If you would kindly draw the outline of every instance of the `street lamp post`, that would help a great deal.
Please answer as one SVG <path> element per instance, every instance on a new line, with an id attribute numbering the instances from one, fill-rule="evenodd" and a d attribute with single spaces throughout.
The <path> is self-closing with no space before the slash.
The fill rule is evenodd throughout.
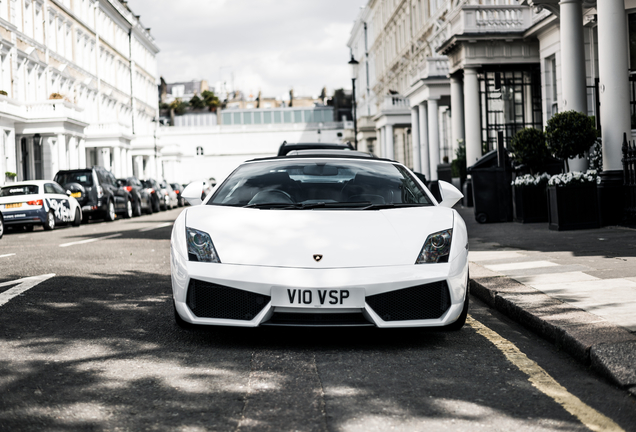
<path id="1" fill-rule="evenodd" d="M 352 103 L 354 131 L 354 149 L 356 150 L 358 149 L 357 140 L 357 129 L 356 98 L 355 83 L 357 78 L 358 68 L 359 62 L 355 60 L 352 52 L 350 61 L 347 63 L 351 66 L 352 88 Z"/>

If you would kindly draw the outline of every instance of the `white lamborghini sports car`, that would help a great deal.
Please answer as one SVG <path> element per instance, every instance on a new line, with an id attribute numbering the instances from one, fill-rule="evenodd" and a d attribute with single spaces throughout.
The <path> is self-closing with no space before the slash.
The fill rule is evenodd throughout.
<path id="1" fill-rule="evenodd" d="M 457 330 L 464 325 L 468 308 L 468 239 L 465 223 L 452 207 L 463 195 L 449 183 L 439 182 L 442 200 L 439 204 L 431 193 L 411 171 L 399 163 L 351 151 L 339 154 L 309 152 L 249 161 L 242 164 L 201 204 L 201 183 L 191 183 L 182 194 L 193 205 L 184 210 L 174 223 L 171 240 L 171 266 L 175 319 L 181 326 L 208 325 L 255 327 L 263 325 L 322 326 L 433 327 Z"/>

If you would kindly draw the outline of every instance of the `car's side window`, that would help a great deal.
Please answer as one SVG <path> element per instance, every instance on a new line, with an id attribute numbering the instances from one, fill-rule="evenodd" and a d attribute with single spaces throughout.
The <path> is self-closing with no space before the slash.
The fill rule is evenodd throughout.
<path id="1" fill-rule="evenodd" d="M 55 194 L 58 192 L 56 192 L 53 184 L 51 183 L 45 183 L 44 188 L 45 194 Z"/>
<path id="2" fill-rule="evenodd" d="M 65 195 L 66 193 L 64 189 L 60 186 L 57 184 L 53 183 L 52 185 L 55 191 L 55 193 Z"/>

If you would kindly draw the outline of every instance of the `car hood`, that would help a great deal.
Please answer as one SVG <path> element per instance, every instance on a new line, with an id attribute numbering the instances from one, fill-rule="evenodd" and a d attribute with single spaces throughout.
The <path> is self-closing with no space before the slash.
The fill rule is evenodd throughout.
<path id="1" fill-rule="evenodd" d="M 331 268 L 393 266 L 414 264 L 428 234 L 453 227 L 453 210 L 438 206 L 380 210 L 288 210 L 241 208 L 223 206 L 201 205 L 187 209 L 185 226 L 206 232 L 210 235 L 222 263 L 227 264 L 305 268 Z M 313 255 L 323 255 L 318 262 Z"/>

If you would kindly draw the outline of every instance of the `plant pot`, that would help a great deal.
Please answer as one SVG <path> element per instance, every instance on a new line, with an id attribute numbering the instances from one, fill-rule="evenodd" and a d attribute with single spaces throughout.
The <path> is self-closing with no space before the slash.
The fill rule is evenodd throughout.
<path id="1" fill-rule="evenodd" d="M 545 186 L 513 186 L 513 221 L 523 223 L 540 223 L 548 221 L 548 215 L 547 192 Z"/>
<path id="2" fill-rule="evenodd" d="M 582 184 L 558 187 L 556 186 L 548 186 L 548 200 L 549 230 L 564 230 L 591 229 L 600 227 L 597 188 L 595 183 Z"/>

